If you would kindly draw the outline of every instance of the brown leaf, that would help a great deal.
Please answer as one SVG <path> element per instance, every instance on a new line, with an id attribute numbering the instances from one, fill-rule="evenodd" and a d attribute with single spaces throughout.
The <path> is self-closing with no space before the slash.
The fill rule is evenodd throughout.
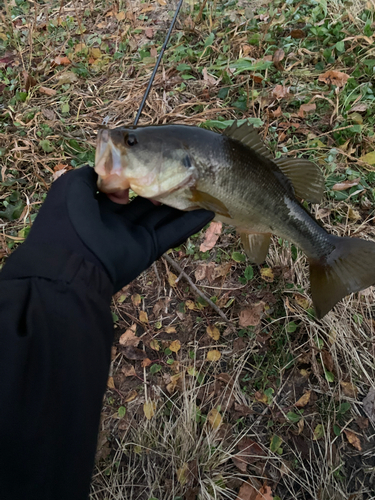
<path id="1" fill-rule="evenodd" d="M 145 36 L 149 39 L 152 39 L 154 35 L 154 33 L 152 28 L 146 28 L 145 32 Z"/>
<path id="2" fill-rule="evenodd" d="M 352 398 L 356 398 L 358 394 L 358 388 L 353 384 L 349 382 L 347 382 L 341 381 L 340 384 L 344 394 L 345 395 Z"/>
<path id="3" fill-rule="evenodd" d="M 291 38 L 298 39 L 306 38 L 305 37 L 306 35 L 304 31 L 300 29 L 294 29 L 290 32 L 289 36 L 291 36 Z"/>
<path id="4" fill-rule="evenodd" d="M 234 455 L 232 459 L 236 466 L 243 472 L 245 472 L 248 464 L 259 462 L 259 457 L 262 457 L 266 455 L 264 451 L 260 445 L 248 437 L 244 437 L 238 442 L 237 447 L 240 451 Z"/>
<path id="5" fill-rule="evenodd" d="M 343 191 L 351 188 L 352 187 L 356 186 L 360 183 L 361 177 L 357 178 L 356 179 L 343 181 L 335 184 L 331 189 L 335 191 Z"/>
<path id="6" fill-rule="evenodd" d="M 136 324 L 133 324 L 131 327 L 122 334 L 119 340 L 120 345 L 127 346 L 132 346 L 137 347 L 140 341 L 139 336 L 138 338 L 135 334 L 136 330 Z"/>
<path id="7" fill-rule="evenodd" d="M 260 272 L 262 279 L 268 282 L 273 282 L 274 278 L 274 276 L 273 272 L 271 268 L 263 267 L 260 271 Z"/>
<path id="8" fill-rule="evenodd" d="M 142 360 L 147 358 L 147 356 L 145 352 L 144 351 L 132 346 L 126 346 L 123 351 L 124 355 L 127 359 L 136 360 Z"/>
<path id="9" fill-rule="evenodd" d="M 197 266 L 197 267 L 194 274 L 195 276 L 196 281 L 201 281 L 205 279 L 206 275 L 207 268 L 207 264 L 201 264 Z"/>
<path id="10" fill-rule="evenodd" d="M 256 401 L 261 402 L 265 404 L 268 404 L 268 399 L 267 395 L 265 395 L 263 391 L 256 391 L 254 395 Z"/>
<path id="11" fill-rule="evenodd" d="M 307 310 L 309 308 L 310 304 L 310 300 L 302 295 L 300 294 L 294 294 L 294 298 L 298 305 L 300 305 L 303 309 Z"/>
<path id="12" fill-rule="evenodd" d="M 273 63 L 276 69 L 280 71 L 283 71 L 284 69 L 283 65 L 281 63 L 285 56 L 285 53 L 283 49 L 277 49 L 274 54 L 273 57 Z"/>
<path id="13" fill-rule="evenodd" d="M 235 403 L 234 408 L 237 413 L 241 416 L 248 416 L 249 414 L 253 414 L 253 410 L 248 406 L 241 404 Z"/>
<path id="14" fill-rule="evenodd" d="M 328 371 L 333 372 L 334 368 L 334 364 L 332 356 L 328 351 L 324 350 L 323 349 L 321 353 L 324 365 L 324 366 Z"/>
<path id="15" fill-rule="evenodd" d="M 65 56 L 61 57 L 62 56 L 59 56 L 55 57 L 54 61 L 53 61 L 55 65 L 62 65 L 66 66 L 70 64 L 71 64 L 71 62 L 69 58 Z"/>
<path id="16" fill-rule="evenodd" d="M 208 335 L 212 338 L 217 341 L 220 339 L 220 332 L 217 327 L 213 326 L 207 326 L 206 331 Z"/>
<path id="17" fill-rule="evenodd" d="M 140 322 L 144 323 L 148 323 L 148 316 L 146 311 L 141 310 L 139 313 L 139 318 Z"/>
<path id="18" fill-rule="evenodd" d="M 260 302 L 252 304 L 245 309 L 240 312 L 239 321 L 239 326 L 245 328 L 249 326 L 255 326 L 259 325 L 264 312 L 265 304 L 262 300 Z"/>
<path id="19" fill-rule="evenodd" d="M 203 76 L 203 80 L 209 85 L 214 85 L 216 84 L 216 80 L 212 75 L 208 74 L 207 69 L 205 68 L 203 68 L 202 72 Z"/>
<path id="20" fill-rule="evenodd" d="M 126 376 L 124 377 L 129 377 L 137 375 L 135 369 L 133 365 L 127 365 L 129 366 L 124 366 L 121 368 L 121 372 Z"/>
<path id="21" fill-rule="evenodd" d="M 220 413 L 217 409 L 211 409 L 208 414 L 207 417 L 207 419 L 213 429 L 218 429 L 220 426 L 222 422 L 222 417 Z"/>
<path id="22" fill-rule="evenodd" d="M 217 361 L 221 358 L 221 354 L 220 351 L 216 350 L 210 350 L 212 351 L 208 351 L 206 358 L 209 361 Z"/>
<path id="23" fill-rule="evenodd" d="M 152 401 L 150 401 L 144 403 L 143 408 L 144 414 L 149 421 L 154 415 L 156 410 L 156 402 Z"/>
<path id="24" fill-rule="evenodd" d="M 306 104 L 302 104 L 299 109 L 298 114 L 299 117 L 304 118 L 308 115 L 307 114 L 316 110 L 316 104 L 314 103 L 308 103 Z"/>
<path id="25" fill-rule="evenodd" d="M 119 13 L 115 14 L 115 16 L 117 20 L 117 21 L 121 21 L 125 19 L 126 15 L 125 11 L 120 11 Z"/>
<path id="26" fill-rule="evenodd" d="M 360 417 L 356 417 L 355 421 L 358 426 L 361 430 L 364 430 L 368 428 L 369 423 L 369 419 L 365 417 L 359 416 Z"/>
<path id="27" fill-rule="evenodd" d="M 282 113 L 281 106 L 277 106 L 279 107 L 274 111 L 270 111 L 270 113 L 273 118 L 277 118 L 282 115 Z"/>
<path id="28" fill-rule="evenodd" d="M 39 90 L 40 93 L 48 96 L 52 96 L 56 95 L 57 91 L 53 89 L 41 86 L 38 90 Z"/>
<path id="29" fill-rule="evenodd" d="M 77 75 L 74 72 L 70 71 L 65 71 L 67 72 L 61 74 L 57 77 L 58 83 L 58 85 L 71 84 L 77 81 L 78 79 Z"/>
<path id="30" fill-rule="evenodd" d="M 346 74 L 335 70 L 329 70 L 319 76 L 318 80 L 322 82 L 326 83 L 329 85 L 334 85 L 338 87 L 344 87 L 348 79 L 349 79 L 349 75 Z"/>
<path id="31" fill-rule="evenodd" d="M 359 451 L 362 451 L 361 444 L 359 437 L 352 431 L 348 429 L 344 429 L 344 432 L 350 444 L 354 447 Z"/>
<path id="32" fill-rule="evenodd" d="M 310 400 L 311 394 L 312 391 L 310 389 L 309 391 L 302 395 L 295 404 L 296 407 L 301 408 L 307 405 Z"/>
<path id="33" fill-rule="evenodd" d="M 243 483 L 240 489 L 236 500 L 273 500 L 272 491 L 270 487 L 265 484 L 258 490 L 254 486 L 249 483 Z"/>
<path id="34" fill-rule="evenodd" d="M 176 328 L 174 327 L 169 326 L 164 329 L 165 333 L 169 334 L 176 333 Z"/>
<path id="35" fill-rule="evenodd" d="M 136 399 L 138 395 L 138 392 L 135 390 L 131 390 L 127 395 L 125 399 L 124 398 L 124 403 L 127 403 L 132 401 Z"/>
<path id="36" fill-rule="evenodd" d="M 150 56 L 153 57 L 157 57 L 158 53 L 157 54 L 157 50 L 153 45 L 150 49 Z"/>
<path id="37" fill-rule="evenodd" d="M 168 282 L 171 287 L 177 286 L 176 285 L 177 276 L 174 273 L 170 272 L 168 272 Z"/>
<path id="38" fill-rule="evenodd" d="M 146 358 L 142 361 L 141 366 L 143 367 L 147 367 L 151 365 L 152 363 L 152 361 L 148 358 Z"/>
<path id="39" fill-rule="evenodd" d="M 222 222 L 211 222 L 211 223 L 207 230 L 205 234 L 203 243 L 200 246 L 200 250 L 201 252 L 205 252 L 212 249 L 215 245 L 221 233 L 222 227 Z"/>
<path id="40" fill-rule="evenodd" d="M 177 353 L 181 348 L 181 344 L 179 340 L 174 340 L 169 346 L 169 348 L 172 352 Z"/>
<path id="41" fill-rule="evenodd" d="M 107 387 L 112 389 L 116 389 L 115 388 L 114 380 L 112 376 L 110 376 L 107 381 Z"/>
<path id="42" fill-rule="evenodd" d="M 23 74 L 24 82 L 24 87 L 27 93 L 32 87 L 33 87 L 37 85 L 37 80 L 33 77 L 26 71 L 23 71 L 22 74 Z"/>
<path id="43" fill-rule="evenodd" d="M 131 300 L 134 306 L 136 306 L 136 307 L 140 305 L 142 300 L 140 295 L 139 294 L 135 294 L 131 296 Z"/>
<path id="44" fill-rule="evenodd" d="M 154 350 L 158 351 L 160 350 L 160 346 L 159 342 L 155 339 L 152 339 L 149 344 L 150 348 Z"/>
<path id="45" fill-rule="evenodd" d="M 286 97 L 289 93 L 289 87 L 286 87 L 282 85 L 276 85 L 274 89 L 272 91 L 272 95 L 278 99 L 281 99 Z"/>

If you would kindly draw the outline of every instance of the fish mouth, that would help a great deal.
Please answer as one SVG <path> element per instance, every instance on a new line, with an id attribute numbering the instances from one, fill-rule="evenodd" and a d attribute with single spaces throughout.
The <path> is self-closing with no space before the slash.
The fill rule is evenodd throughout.
<path id="1" fill-rule="evenodd" d="M 114 195 L 113 198 L 117 198 L 117 203 L 121 202 L 124 204 L 128 202 L 129 198 L 126 194 L 130 187 L 130 180 L 123 174 L 127 167 L 127 159 L 126 150 L 121 150 L 112 142 L 109 129 L 101 129 L 98 133 L 95 160 L 95 170 L 98 175 L 97 185 L 99 190 L 109 195 Z"/>

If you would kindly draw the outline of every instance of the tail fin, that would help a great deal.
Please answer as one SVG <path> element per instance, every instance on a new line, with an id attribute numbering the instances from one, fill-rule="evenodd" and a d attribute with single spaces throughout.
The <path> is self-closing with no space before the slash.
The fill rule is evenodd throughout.
<path id="1" fill-rule="evenodd" d="M 310 259 L 310 272 L 311 292 L 316 313 L 319 319 L 329 312 L 337 302 L 347 295 L 364 289 L 375 284 L 375 243 L 373 242 L 355 238 L 343 238 L 331 236 L 331 243 L 336 248 L 323 260 L 316 260 Z"/>

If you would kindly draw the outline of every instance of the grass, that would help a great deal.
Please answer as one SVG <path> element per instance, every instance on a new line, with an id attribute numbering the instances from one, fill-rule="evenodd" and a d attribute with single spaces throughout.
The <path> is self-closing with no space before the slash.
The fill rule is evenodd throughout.
<path id="1" fill-rule="evenodd" d="M 245 480 L 272 499 L 367 500 L 375 498 L 374 422 L 366 415 L 364 401 L 375 381 L 374 322 L 374 297 L 372 288 L 343 300 L 321 322 L 315 320 L 309 293 L 309 282 L 305 257 L 296 247 L 274 238 L 265 266 L 249 266 L 234 230 L 225 227 L 216 246 L 209 252 L 200 252 L 201 233 L 170 254 L 206 295 L 232 320 L 229 326 L 196 296 L 183 277 L 176 282 L 166 261 L 161 260 L 113 298 L 113 314 L 116 332 L 110 386 L 104 399 L 97 460 L 92 487 L 91 499 L 236 499 Z M 319 164 L 326 177 L 326 196 L 321 205 L 308 207 L 330 232 L 375 240 L 374 219 L 375 186 L 374 135 L 374 1 L 228 1 L 210 0 L 206 2 L 186 2 L 143 113 L 140 124 L 182 123 L 222 129 L 236 119 L 250 119 L 260 130 L 273 154 L 307 157 Z M 50 1 L 43 4 L 7 0 L 0 14 L 0 264 L 24 240 L 57 171 L 94 163 L 95 131 L 103 122 L 111 125 L 132 124 L 175 7 L 161 0 L 154 2 Z M 131 360 L 117 339 L 133 324 L 149 361 Z M 319 80 L 319 76 L 332 69 L 349 75 L 345 85 Z M 196 279 L 197 269 L 206 264 L 219 275 L 216 280 Z M 240 316 L 245 309 L 256 315 L 252 325 L 240 326 Z M 217 361 L 207 361 L 207 353 L 216 351 L 221 355 Z M 209 333 L 215 326 L 220 334 L 216 341 Z M 261 500 L 257 493 L 242 500 Z M 283 50 L 274 64 L 274 51 Z M 244 443 L 253 443 L 244 455 Z M 301 105 L 310 105 L 308 113 L 301 110 Z"/>

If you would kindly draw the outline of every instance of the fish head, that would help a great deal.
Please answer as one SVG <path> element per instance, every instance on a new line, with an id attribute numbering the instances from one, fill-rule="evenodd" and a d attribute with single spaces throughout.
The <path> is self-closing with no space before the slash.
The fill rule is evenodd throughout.
<path id="1" fill-rule="evenodd" d="M 187 186 L 194 186 L 196 179 L 196 170 L 191 161 L 188 149 L 180 138 L 168 134 L 168 127 L 158 126 L 128 128 L 120 127 L 113 129 L 101 129 L 98 134 L 95 162 L 95 170 L 98 175 L 98 190 L 108 194 L 113 201 L 121 202 L 119 198 L 127 199 L 121 194 L 130 188 L 137 194 L 145 198 L 160 200 L 165 196 Z"/>

